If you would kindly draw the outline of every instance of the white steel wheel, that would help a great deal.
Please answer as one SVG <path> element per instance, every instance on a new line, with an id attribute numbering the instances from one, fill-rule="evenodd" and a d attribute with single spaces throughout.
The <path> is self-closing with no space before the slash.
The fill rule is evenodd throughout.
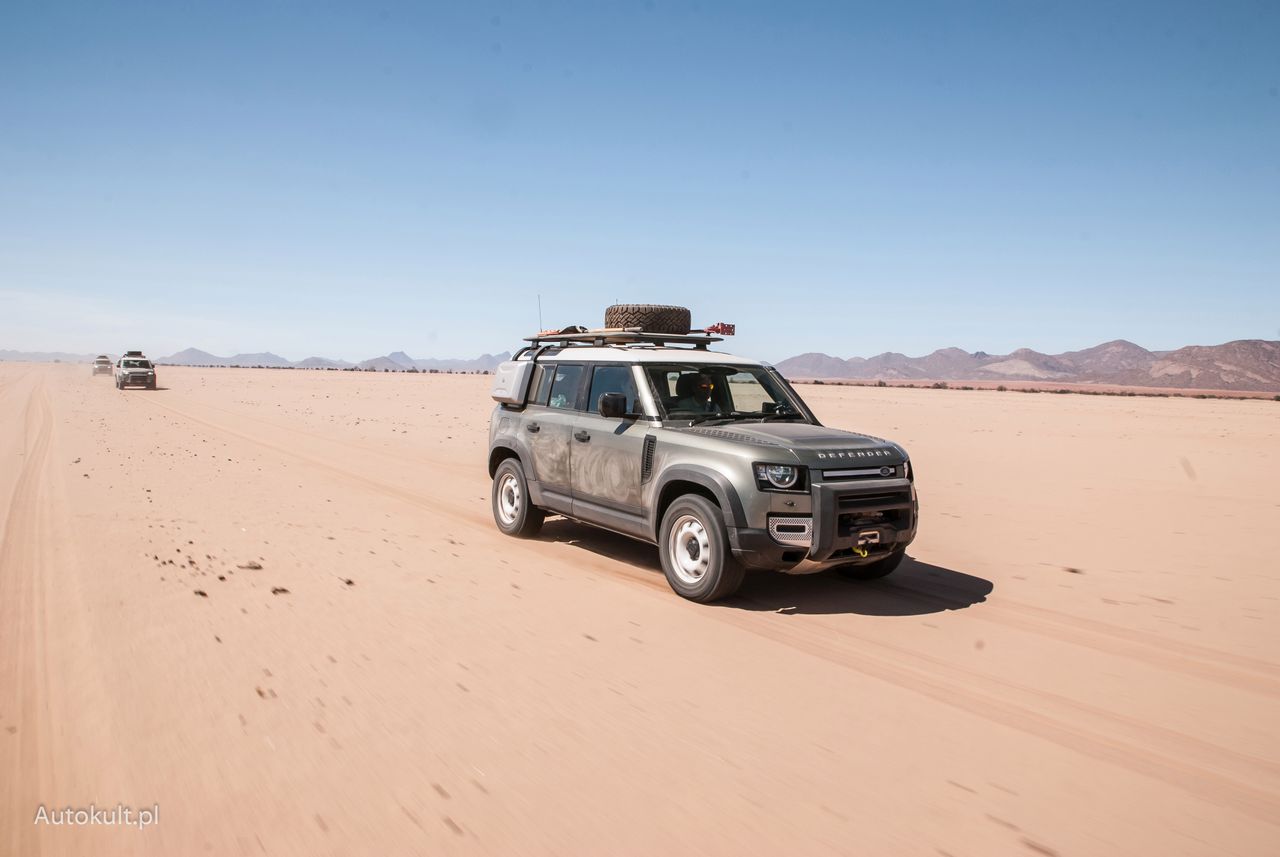
<path id="1" fill-rule="evenodd" d="M 682 597 L 701 603 L 716 601 L 735 592 L 743 580 L 744 570 L 731 551 L 723 512 L 715 502 L 701 495 L 684 495 L 675 499 L 664 512 L 658 534 L 659 553 L 664 573 L 671 588 Z"/>
<path id="2" fill-rule="evenodd" d="M 508 526 L 514 526 L 519 514 L 522 502 L 522 492 L 519 481 L 514 473 L 509 472 L 502 475 L 497 487 L 498 496 L 497 509 L 502 522 Z"/>
<path id="3" fill-rule="evenodd" d="M 691 515 L 685 514 L 676 519 L 670 531 L 668 547 L 672 569 L 681 582 L 689 586 L 697 586 L 704 578 L 711 564 L 713 556 L 713 550 L 706 528 L 702 522 Z"/>
<path id="4" fill-rule="evenodd" d="M 529 537 L 538 533 L 546 514 L 530 502 L 528 487 L 520 460 L 509 458 L 501 462 L 494 473 L 491 502 L 495 522 L 500 530 L 508 536 Z"/>

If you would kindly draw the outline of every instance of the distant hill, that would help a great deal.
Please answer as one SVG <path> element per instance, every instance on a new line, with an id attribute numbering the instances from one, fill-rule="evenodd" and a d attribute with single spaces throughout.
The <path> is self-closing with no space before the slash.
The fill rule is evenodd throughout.
<path id="1" fill-rule="evenodd" d="M 335 369 L 348 368 L 354 365 L 346 361 L 338 360 L 333 360 L 326 358 L 313 356 L 305 359 L 294 364 L 297 368 L 310 369 Z"/>
<path id="2" fill-rule="evenodd" d="M 999 379 L 1269 392 L 1280 391 L 1280 341 L 1240 340 L 1214 346 L 1190 346 L 1172 351 L 1152 352 L 1126 340 L 1115 340 L 1085 350 L 1049 355 L 1023 348 L 1004 356 L 946 348 L 915 358 L 896 353 L 843 359 L 820 353 L 807 353 L 781 361 L 777 367 L 786 377 L 800 379 L 910 380 L 987 381 Z"/>
<path id="3" fill-rule="evenodd" d="M 357 364 L 358 368 L 366 370 L 381 371 L 407 371 L 415 367 L 403 365 L 387 356 L 382 356 L 363 361 Z"/>
<path id="4" fill-rule="evenodd" d="M 272 368 L 290 367 L 294 365 L 291 361 L 269 352 L 238 354 L 227 359 L 232 366 L 250 367 L 262 366 Z"/>
<path id="5" fill-rule="evenodd" d="M 314 356 L 294 363 L 272 352 L 244 353 L 225 358 L 193 347 L 159 359 L 155 362 L 164 365 L 195 366 L 226 366 L 319 369 L 342 369 L 355 368 L 379 371 L 440 371 L 465 372 L 492 371 L 500 363 L 511 358 L 510 353 L 486 354 L 474 359 L 434 359 L 416 360 L 401 350 L 353 364 L 347 361 Z M 28 357 L 3 357 L 17 352 L 0 352 L 0 359 L 52 360 L 56 356 L 64 358 L 74 357 L 81 361 L 92 361 L 94 355 L 63 355 Z"/>
<path id="6" fill-rule="evenodd" d="M 227 358 L 220 357 L 194 348 L 189 348 L 164 358 L 159 358 L 156 362 L 169 365 L 207 366 L 222 366 L 229 365 Z"/>
<path id="7" fill-rule="evenodd" d="M 71 363 L 92 362 L 99 355 L 95 354 L 90 355 L 60 352 L 28 352 L 12 350 L 0 350 L 0 361 L 19 362 L 66 362 Z"/>
<path id="8" fill-rule="evenodd" d="M 419 359 L 414 361 L 415 365 L 422 371 L 450 371 L 459 372 L 492 371 L 501 363 L 511 359 L 511 352 L 502 352 L 498 354 L 484 354 L 477 358 L 469 360 L 455 359 Z"/>

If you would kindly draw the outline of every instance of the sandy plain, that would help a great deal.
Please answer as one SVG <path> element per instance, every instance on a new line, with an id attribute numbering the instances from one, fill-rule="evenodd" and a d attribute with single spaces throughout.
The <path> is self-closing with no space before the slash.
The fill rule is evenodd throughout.
<path id="1" fill-rule="evenodd" d="M 485 456 L 489 407 L 485 377 L 162 368 L 160 391 L 120 391 L 82 366 L 0 363 L 0 854 L 123 854 L 598 854 L 1259 855 L 1280 853 L 1280 411 L 1276 402 L 1058 396 L 859 387 L 801 387 L 824 422 L 899 440 L 913 453 L 922 503 L 921 533 L 901 571 L 873 585 L 814 577 L 752 576 L 734 601 L 710 607 L 683 602 L 667 589 L 653 548 L 559 519 L 528 543 L 499 536 L 490 517 Z M 159 806 L 159 822 L 145 829 L 34 824 L 37 809 Z"/>

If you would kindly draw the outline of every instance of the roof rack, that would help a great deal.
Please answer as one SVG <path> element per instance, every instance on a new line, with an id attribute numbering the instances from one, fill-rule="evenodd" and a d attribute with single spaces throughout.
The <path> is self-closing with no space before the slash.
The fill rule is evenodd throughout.
<path id="1" fill-rule="evenodd" d="M 693 345 L 695 350 L 706 350 L 709 343 L 722 341 L 723 337 L 704 331 L 691 331 L 686 334 L 678 334 L 647 332 L 640 328 L 612 328 L 592 330 L 569 328 L 562 332 L 548 331 L 524 339 L 533 344 L 559 343 L 564 345 L 595 346 L 641 344 L 663 346 L 669 344 Z"/>

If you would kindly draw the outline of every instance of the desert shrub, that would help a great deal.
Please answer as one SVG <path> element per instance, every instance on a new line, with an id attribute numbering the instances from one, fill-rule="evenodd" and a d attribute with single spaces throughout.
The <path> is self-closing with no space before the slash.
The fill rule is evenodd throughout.
<path id="1" fill-rule="evenodd" d="M 997 386 L 996 390 L 1001 392 L 1005 392 L 1008 388 L 1004 385 L 1003 384 Z"/>

